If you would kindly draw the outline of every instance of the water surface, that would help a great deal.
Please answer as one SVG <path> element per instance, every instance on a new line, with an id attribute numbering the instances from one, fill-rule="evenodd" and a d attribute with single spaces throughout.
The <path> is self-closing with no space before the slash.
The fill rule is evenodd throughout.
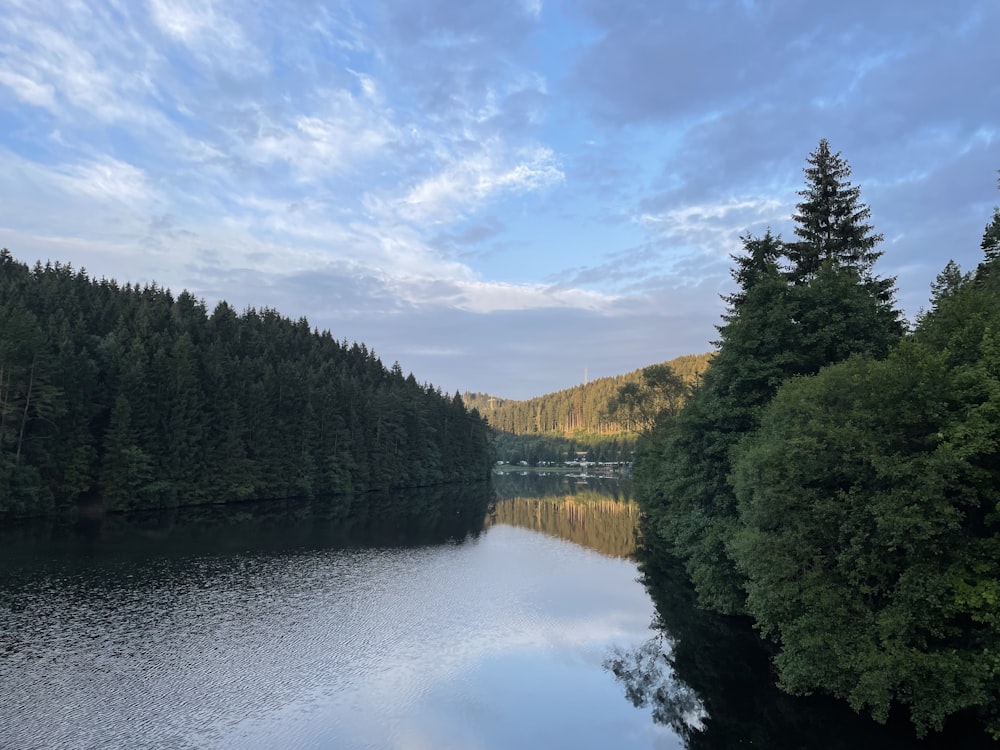
<path id="1" fill-rule="evenodd" d="M 364 511 L 335 502 L 248 506 L 129 519 L 113 518 L 74 528 L 32 527 L 0 534 L 0 748 L 156 747 L 271 748 L 678 748 L 676 735 L 624 700 L 621 687 L 603 665 L 612 650 L 634 648 L 648 640 L 654 611 L 631 560 L 563 539 L 551 528 L 536 530 L 515 525 L 519 511 L 508 498 L 485 521 L 485 503 L 425 493 L 364 500 Z M 600 539 L 601 517 L 620 520 L 633 510 L 575 500 L 572 486 L 546 498 L 545 514 Z"/>

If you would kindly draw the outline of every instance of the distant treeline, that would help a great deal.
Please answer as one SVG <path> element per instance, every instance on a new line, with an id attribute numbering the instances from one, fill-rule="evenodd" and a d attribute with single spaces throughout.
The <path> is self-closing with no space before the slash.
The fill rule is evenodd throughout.
<path id="1" fill-rule="evenodd" d="M 676 405 L 681 404 L 706 367 L 712 355 L 687 355 L 622 375 L 602 378 L 587 384 L 523 401 L 510 400 L 479 393 L 464 393 L 464 402 L 485 416 L 494 432 L 494 441 L 498 460 L 513 463 L 524 461 L 533 466 L 543 462 L 558 463 L 584 456 L 588 461 L 603 462 L 632 461 L 643 416 L 650 419 L 671 401 Z"/>
<path id="2" fill-rule="evenodd" d="M 591 462 L 632 462 L 638 436 L 627 434 L 608 436 L 581 434 L 571 437 L 547 435 L 516 435 L 494 431 L 493 436 L 495 454 L 498 461 L 514 464 L 524 461 L 531 466 L 550 464 L 561 464 L 581 458 Z"/>
<path id="3" fill-rule="evenodd" d="M 655 546 L 682 560 L 702 606 L 727 614 L 749 615 L 774 646 L 778 685 L 795 694 L 828 693 L 882 721 L 902 709 L 919 733 L 940 729 L 952 716 L 976 716 L 995 738 L 1000 738 L 1000 217 L 997 208 L 982 238 L 983 261 L 974 272 L 965 274 L 951 261 L 934 282 L 931 307 L 908 332 L 894 301 L 893 279 L 878 278 L 873 269 L 879 242 L 846 161 L 823 141 L 807 161 L 806 184 L 794 216 L 796 240 L 747 236 L 732 273 L 737 284 L 719 329 L 718 351 L 680 414 L 659 418 L 638 465 L 638 493 Z"/>
<path id="4" fill-rule="evenodd" d="M 338 343 L 329 332 L 314 332 L 304 318 L 294 322 L 270 309 L 237 311 L 222 301 L 208 314 L 203 304 L 185 291 L 176 297 L 155 284 L 142 287 L 91 278 L 60 263 L 27 267 L 5 250 L 0 251 L 0 513 L 34 515 L 75 510 L 82 502 L 116 510 L 422 486 L 487 478 L 492 457 L 487 424 L 476 412 L 467 410 L 457 393 L 452 398 L 403 374 L 397 363 L 389 370 L 362 344 Z"/>
<path id="5" fill-rule="evenodd" d="M 583 434 L 608 436 L 630 432 L 629 425 L 623 423 L 614 412 L 609 412 L 609 406 L 623 385 L 642 381 L 643 368 L 626 374 L 601 378 L 588 383 L 526 400 L 513 400 L 480 393 L 464 393 L 463 398 L 468 407 L 477 409 L 495 430 L 516 435 L 558 435 L 566 437 Z M 707 354 L 685 355 L 664 363 L 687 383 L 694 383 L 705 369 L 712 355 Z"/>

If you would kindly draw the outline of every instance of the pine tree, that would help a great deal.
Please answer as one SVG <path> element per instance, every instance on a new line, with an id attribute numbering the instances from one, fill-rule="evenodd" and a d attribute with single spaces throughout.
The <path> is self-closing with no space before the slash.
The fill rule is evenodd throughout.
<path id="1" fill-rule="evenodd" d="M 981 247 L 985 255 L 983 266 L 985 268 L 1000 257 L 1000 207 L 994 207 L 994 210 L 992 219 L 985 229 L 981 244 Z M 1000 178 L 998 178 L 998 187 L 1000 187 Z"/>
<path id="2" fill-rule="evenodd" d="M 828 141 L 824 138 L 807 159 L 808 166 L 804 168 L 806 187 L 797 193 L 802 199 L 792 217 L 796 224 L 795 234 L 802 241 L 788 245 L 789 257 L 793 264 L 791 275 L 794 282 L 801 283 L 813 278 L 824 262 L 851 267 L 863 277 L 867 278 L 874 263 L 882 254 L 874 248 L 884 239 L 882 235 L 873 232 L 873 226 L 867 223 L 871 213 L 870 208 L 860 200 L 861 188 L 850 183 L 851 167 L 839 152 L 831 153 Z"/>
<path id="3" fill-rule="evenodd" d="M 875 278 L 870 266 L 879 255 L 874 249 L 880 238 L 866 222 L 870 210 L 859 202 L 860 190 L 846 181 L 851 171 L 839 154 L 831 155 L 826 141 L 808 158 L 807 181 L 795 218 L 800 241 L 788 246 L 769 232 L 763 238 L 743 237 L 744 253 L 733 258 L 737 291 L 725 298 L 729 306 L 719 330 L 718 351 L 705 372 L 700 387 L 673 423 L 657 427 L 639 471 L 646 511 L 664 540 L 685 563 L 703 605 L 727 613 L 739 613 L 743 606 L 742 575 L 729 550 L 740 524 L 736 500 L 730 483 L 733 451 L 740 441 L 758 428 L 760 416 L 783 383 L 794 377 L 808 375 L 856 354 L 882 358 L 903 332 L 898 313 L 892 303 L 892 281 Z M 782 256 L 791 262 L 791 272 L 782 271 Z"/>

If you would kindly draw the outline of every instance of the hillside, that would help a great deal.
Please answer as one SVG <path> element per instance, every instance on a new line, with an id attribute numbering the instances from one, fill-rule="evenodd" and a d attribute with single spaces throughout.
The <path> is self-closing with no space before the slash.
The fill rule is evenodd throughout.
<path id="1" fill-rule="evenodd" d="M 617 435 L 626 432 L 621 425 L 606 415 L 608 403 L 622 385 L 641 380 L 642 368 L 625 374 L 602 378 L 567 389 L 526 400 L 511 400 L 488 394 L 466 392 L 462 397 L 468 409 L 476 409 L 495 430 L 516 435 L 543 434 L 569 436 L 582 434 L 597 435 Z M 685 355 L 663 363 L 669 366 L 687 382 L 694 383 L 707 366 L 711 353 Z"/>
<path id="2" fill-rule="evenodd" d="M 72 512 L 82 503 L 108 511 L 428 485 L 486 478 L 492 458 L 486 424 L 454 399 L 403 375 L 398 365 L 388 369 L 363 345 L 337 342 L 329 332 L 313 331 L 304 318 L 294 322 L 269 309 L 236 312 L 223 301 L 210 313 L 186 291 L 175 297 L 165 288 L 96 281 L 64 264 L 29 267 L 0 252 L 0 514 L 31 515 Z"/>

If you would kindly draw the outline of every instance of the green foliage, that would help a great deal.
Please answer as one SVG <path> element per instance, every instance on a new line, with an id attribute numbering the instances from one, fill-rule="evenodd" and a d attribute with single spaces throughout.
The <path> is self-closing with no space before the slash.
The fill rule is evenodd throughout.
<path id="1" fill-rule="evenodd" d="M 694 395 L 675 420 L 661 420 L 637 469 L 646 508 L 661 534 L 673 544 L 673 551 L 685 562 L 703 604 L 726 614 L 743 612 L 742 573 L 733 565 L 729 547 L 738 525 L 736 500 L 728 480 L 731 469 L 731 452 L 743 436 L 756 429 L 760 413 L 786 378 L 814 373 L 827 364 L 861 353 L 883 356 L 902 333 L 898 311 L 879 297 L 853 267 L 835 264 L 835 259 L 824 259 L 808 280 L 793 281 L 780 268 L 786 247 L 779 238 L 768 232 L 763 238 L 743 237 L 744 253 L 735 257 L 733 276 L 740 288 L 726 299 L 730 306 L 719 329 L 718 350 Z"/>
<path id="2" fill-rule="evenodd" d="M 776 661 L 783 686 L 796 693 L 827 690 L 884 721 L 894 701 L 908 705 L 917 729 L 940 728 L 948 715 L 967 708 L 993 705 L 1000 697 L 1000 620 L 996 606 L 1000 573 L 1000 356 L 990 333 L 981 338 L 979 362 L 951 368 L 946 354 L 909 341 L 881 362 L 858 357 L 812 377 L 787 382 L 763 416 L 759 431 L 743 440 L 735 461 L 734 484 L 740 507 L 740 528 L 730 549 L 747 579 L 748 609 L 765 633 L 772 634 L 782 647 Z"/>
<path id="3" fill-rule="evenodd" d="M 986 227 L 981 244 L 987 262 L 993 261 L 1000 257 L 1000 208 L 995 208 L 991 223 Z"/>
<path id="4" fill-rule="evenodd" d="M 141 288 L 89 277 L 59 263 L 29 268 L 0 250 L 0 513 L 32 515 L 75 510 L 79 503 L 100 504 L 106 511 L 414 486 L 487 478 L 492 461 L 488 426 L 475 411 L 402 373 L 398 366 L 389 371 L 364 345 L 339 343 L 328 333 L 313 332 L 306 320 L 291 321 L 268 309 L 238 314 L 224 301 L 210 314 L 186 291 L 175 297 L 155 284 Z"/>
<path id="5" fill-rule="evenodd" d="M 904 339 L 884 281 L 874 278 L 868 265 L 875 239 L 854 194 L 853 209 L 839 213 L 859 223 L 854 232 L 815 229 L 833 225 L 796 215 L 811 249 L 798 242 L 786 255 L 777 237 L 744 238 L 745 254 L 736 259 L 734 275 L 740 285 L 720 328 L 719 348 L 698 389 L 676 419 L 660 421 L 650 437 L 636 472 L 651 537 L 682 561 L 702 605 L 722 612 L 751 614 L 759 630 L 777 646 L 774 661 L 781 687 L 798 694 L 829 693 L 883 722 L 901 705 L 919 733 L 940 729 L 951 716 L 977 712 L 989 732 L 1000 738 L 1000 477 L 1000 259 L 988 256 L 971 276 L 950 262 L 934 283 L 931 309 L 920 317 L 918 328 Z M 818 162 L 831 158 L 824 143 L 810 161 L 817 171 L 799 212 L 817 210 L 819 196 L 836 195 L 839 188 L 824 189 Z M 793 264 L 790 274 L 781 272 L 782 256 Z"/>
<path id="6" fill-rule="evenodd" d="M 480 393 L 466 393 L 463 397 L 470 408 L 476 408 L 496 431 L 518 435 L 544 435 L 576 438 L 585 435 L 605 437 L 635 432 L 634 425 L 625 424 L 609 411 L 608 405 L 616 396 L 621 388 L 633 383 L 641 390 L 645 371 L 651 368 L 643 368 L 623 375 L 598 379 L 583 385 L 523 401 L 507 399 Z M 658 368 L 667 368 L 689 386 L 694 384 L 705 369 L 712 355 L 686 355 L 651 367 L 654 379 Z"/>
<path id="7" fill-rule="evenodd" d="M 666 419 L 676 416 L 690 392 L 690 385 L 668 365 L 664 363 L 643 368 L 640 381 L 629 381 L 619 387 L 617 393 L 609 400 L 606 410 L 611 419 L 620 424 L 629 432 L 648 432 L 655 424 L 658 419 Z"/>
<path id="8" fill-rule="evenodd" d="M 995 207 L 991 221 L 984 230 L 981 246 L 985 257 L 984 264 L 984 268 L 1000 258 L 1000 207 Z M 997 184 L 1000 185 L 1000 179 Z"/>
<path id="9" fill-rule="evenodd" d="M 793 218 L 796 224 L 795 233 L 801 241 L 789 247 L 789 257 L 793 263 L 792 278 L 798 282 L 806 281 L 818 272 L 825 262 L 853 268 L 860 274 L 866 273 L 881 254 L 874 249 L 883 239 L 882 235 L 873 232 L 873 227 L 865 222 L 871 217 L 871 209 L 860 201 L 860 188 L 850 183 L 851 168 L 839 152 L 831 153 L 828 141 L 822 138 L 817 148 L 807 159 L 805 188 L 798 193 L 802 199 Z"/>
<path id="10" fill-rule="evenodd" d="M 949 721 L 945 732 L 917 740 L 898 710 L 884 726 L 854 711 L 844 702 L 822 693 L 796 697 L 775 687 L 773 666 L 774 644 L 760 639 L 749 618 L 722 616 L 695 606 L 696 598 L 683 566 L 662 548 L 660 538 L 644 526 L 637 554 L 643 581 L 656 608 L 656 636 L 637 649 L 614 651 L 605 663 L 623 685 L 627 697 L 639 706 L 651 706 L 653 722 L 670 725 L 687 750 L 751 747 L 772 750 L 852 750 L 874 748 L 881 750 L 914 750 L 932 748 L 995 748 L 975 725 L 974 718 L 966 714 Z"/>

